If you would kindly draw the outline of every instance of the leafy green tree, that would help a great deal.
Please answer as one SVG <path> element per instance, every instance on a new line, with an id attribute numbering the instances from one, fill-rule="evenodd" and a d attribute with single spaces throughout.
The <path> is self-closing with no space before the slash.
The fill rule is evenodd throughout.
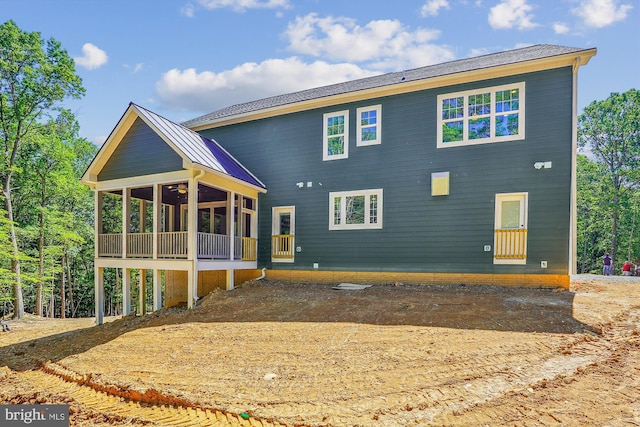
<path id="1" fill-rule="evenodd" d="M 605 246 L 609 248 L 611 255 L 615 262 L 619 244 L 619 228 L 624 207 L 623 202 L 631 197 L 640 182 L 640 92 L 634 88 L 624 93 L 612 93 L 605 101 L 595 101 L 588 105 L 578 120 L 578 136 L 579 146 L 589 148 L 595 161 L 601 165 L 607 191 L 603 198 L 606 203 L 606 208 L 603 212 L 610 221 L 609 236 Z"/>
<path id="2" fill-rule="evenodd" d="M 12 201 L 12 179 L 17 171 L 16 160 L 25 140 L 39 121 L 44 121 L 46 115 L 56 110 L 59 103 L 67 98 L 79 98 L 85 93 L 80 77 L 76 75 L 74 62 L 56 40 L 50 39 L 45 42 L 38 32 L 27 33 L 21 30 L 13 21 L 9 21 L 0 26 L 0 139 L 3 144 L 0 153 L 0 178 L 6 211 L 6 217 L 10 222 L 9 237 L 14 255 L 12 259 L 14 318 L 22 318 L 24 314 L 24 304 L 21 277 L 19 249 L 14 220 L 14 209 Z"/>
<path id="3" fill-rule="evenodd" d="M 36 262 L 25 266 L 24 270 L 34 265 L 29 272 L 38 278 L 34 304 L 36 315 L 43 315 L 43 305 L 48 304 L 52 313 L 57 299 L 51 299 L 55 277 L 60 285 L 59 299 L 62 308 L 60 312 L 61 317 L 65 317 L 67 309 L 75 313 L 73 284 L 75 275 L 71 266 L 75 256 L 85 252 L 83 245 L 92 243 L 93 233 L 92 221 L 93 198 L 89 189 L 78 181 L 97 148 L 84 139 L 78 137 L 79 127 L 70 111 L 63 111 L 57 118 L 37 127 L 37 132 L 32 132 L 22 150 L 17 162 L 22 172 L 16 176 L 16 217 L 19 223 L 24 224 L 25 236 L 24 249 L 31 253 Z"/>

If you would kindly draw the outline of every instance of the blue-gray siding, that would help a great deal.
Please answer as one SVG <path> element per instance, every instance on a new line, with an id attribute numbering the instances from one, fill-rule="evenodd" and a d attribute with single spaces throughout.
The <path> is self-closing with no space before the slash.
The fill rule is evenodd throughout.
<path id="1" fill-rule="evenodd" d="M 126 135 L 122 140 L 98 175 L 98 180 L 101 181 L 182 170 L 182 159 L 165 141 L 139 118 L 137 118 Z"/>
<path id="2" fill-rule="evenodd" d="M 259 264 L 268 268 L 311 269 L 316 262 L 321 270 L 503 273 L 534 273 L 567 274 L 570 221 L 571 144 L 572 138 L 572 70 L 568 67 L 559 69 L 385 97 L 285 115 L 202 131 L 203 136 L 214 138 L 251 171 L 262 179 L 269 191 L 259 198 Z M 441 149 L 436 147 L 437 95 L 488 86 L 526 81 L 526 128 L 524 140 Z M 493 265 L 493 252 L 484 252 L 484 245 L 493 245 L 495 194 L 513 192 L 529 192 L 527 265 Z M 329 231 L 329 192 L 368 189 L 384 189 L 383 228 L 379 230 L 351 230 Z M 271 207 L 294 205 L 296 210 L 296 244 L 303 250 L 295 255 L 295 264 L 271 264 Z M 349 159 L 322 161 L 323 113 L 350 110 Z M 356 147 L 355 108 L 382 103 L 382 145 Z M 450 196 L 437 197 L 430 196 L 431 172 L 450 171 Z M 532 165 L 539 161 L 552 161 L 552 168 L 537 170 Z M 311 181 L 314 187 L 297 188 L 296 183 Z M 540 260 L 548 261 L 548 269 L 540 269 Z"/>

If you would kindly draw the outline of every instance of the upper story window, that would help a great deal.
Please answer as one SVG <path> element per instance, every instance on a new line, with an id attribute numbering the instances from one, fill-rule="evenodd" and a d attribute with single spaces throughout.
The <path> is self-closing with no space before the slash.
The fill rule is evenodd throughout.
<path id="1" fill-rule="evenodd" d="M 437 144 L 438 148 L 524 139 L 525 83 L 520 83 L 441 95 L 437 96 L 438 108 L 438 127 Z"/>
<path id="2" fill-rule="evenodd" d="M 330 113 L 323 114 L 323 160 L 331 160 L 348 158 L 348 145 L 349 123 L 349 110 Z"/>
<path id="3" fill-rule="evenodd" d="M 366 229 L 378 229 L 382 228 L 382 189 L 373 189 L 369 190 L 363 190 L 340 192 L 329 192 L 329 230 Z"/>
<path id="4" fill-rule="evenodd" d="M 357 137 L 356 146 L 362 146 L 380 144 L 381 142 L 381 104 L 373 106 L 358 108 L 356 112 L 357 121 Z"/>

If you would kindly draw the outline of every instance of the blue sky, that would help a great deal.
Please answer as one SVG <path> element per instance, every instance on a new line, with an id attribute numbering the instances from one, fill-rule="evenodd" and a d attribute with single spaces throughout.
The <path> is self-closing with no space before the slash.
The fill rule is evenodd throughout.
<path id="1" fill-rule="evenodd" d="M 12 19 L 23 31 L 38 31 L 44 39 L 55 38 L 76 62 L 76 70 L 87 92 L 81 100 L 64 103 L 73 111 L 81 126 L 80 135 L 99 145 L 105 140 L 131 101 L 178 123 L 238 103 L 348 80 L 542 43 L 598 49 L 598 54 L 579 73 L 579 110 L 593 101 L 606 99 L 610 93 L 640 88 L 640 0 L 223 0 L 0 0 L 0 24 Z"/>

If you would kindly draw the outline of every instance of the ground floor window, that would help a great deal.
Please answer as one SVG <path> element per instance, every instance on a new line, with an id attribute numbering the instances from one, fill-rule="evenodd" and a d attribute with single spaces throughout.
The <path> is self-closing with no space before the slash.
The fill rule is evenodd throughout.
<path id="1" fill-rule="evenodd" d="M 368 190 L 360 190 L 340 192 L 331 192 L 329 195 L 329 230 L 335 230 L 362 229 L 378 229 L 382 228 L 383 197 L 383 189 L 370 189 Z"/>

